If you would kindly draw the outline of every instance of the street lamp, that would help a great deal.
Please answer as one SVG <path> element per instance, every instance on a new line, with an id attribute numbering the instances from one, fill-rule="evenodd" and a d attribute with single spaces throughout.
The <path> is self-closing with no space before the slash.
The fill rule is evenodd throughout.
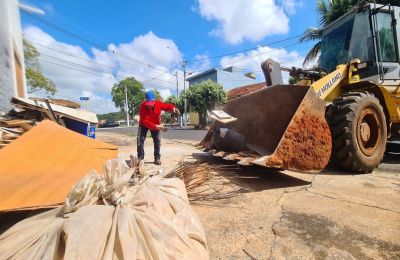
<path id="1" fill-rule="evenodd" d="M 184 88 L 183 93 L 185 94 L 186 90 L 186 75 L 190 75 L 193 73 L 189 72 L 186 72 L 186 65 L 187 61 L 182 61 L 183 70 L 184 76 Z M 185 123 L 184 121 L 184 126 L 187 127 L 187 102 L 186 95 L 184 98 L 184 117 Z"/>
<path id="2" fill-rule="evenodd" d="M 32 14 L 43 16 L 45 15 L 45 12 L 44 11 L 40 9 L 26 4 L 20 3 L 18 5 L 20 9 L 29 13 Z"/>

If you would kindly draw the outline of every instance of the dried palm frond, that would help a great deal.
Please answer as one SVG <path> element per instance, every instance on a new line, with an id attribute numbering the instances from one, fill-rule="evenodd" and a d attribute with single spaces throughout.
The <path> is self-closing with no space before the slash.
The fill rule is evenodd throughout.
<path id="1" fill-rule="evenodd" d="M 206 163 L 196 164 L 197 163 L 185 162 L 182 158 L 177 167 L 166 175 L 166 178 L 179 178 L 184 181 L 189 199 L 193 203 L 204 201 L 211 201 L 230 198 L 240 195 L 241 193 L 250 191 L 251 189 L 235 182 L 235 177 L 237 177 L 238 165 L 214 165 Z"/>

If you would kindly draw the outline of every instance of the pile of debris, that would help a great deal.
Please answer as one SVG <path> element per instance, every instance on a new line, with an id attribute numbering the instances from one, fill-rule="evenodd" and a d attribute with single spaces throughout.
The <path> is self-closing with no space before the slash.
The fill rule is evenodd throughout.
<path id="1" fill-rule="evenodd" d="M 98 121 L 96 114 L 78 109 L 81 107 L 78 103 L 65 100 L 55 99 L 31 98 L 32 99 L 18 98 L 14 97 L 10 102 L 17 107 L 6 114 L 0 115 L 0 149 L 8 145 L 43 120 L 47 119 L 84 135 L 88 125 L 96 125 Z"/>
<path id="2" fill-rule="evenodd" d="M 32 111 L 27 111 L 23 109 L 14 109 L 4 116 L 0 116 L 0 149 L 6 146 L 12 142 L 20 136 L 31 129 L 36 123 L 38 121 L 37 118 Z"/>
<path id="3" fill-rule="evenodd" d="M 67 129 L 49 120 L 43 120 L 29 131 L 0 151 L 0 210 L 0 259 L 70 259 L 74 258 L 91 259 L 208 259 L 208 248 L 203 228 L 198 217 L 191 207 L 185 185 L 193 189 L 210 179 L 209 169 L 200 165 L 194 169 L 202 172 L 197 175 L 186 167 L 180 167 L 167 176 L 162 171 L 149 173 L 144 171 L 144 164 L 132 155 L 129 166 L 124 159 L 116 159 L 118 151 L 117 147 L 82 135 Z"/>

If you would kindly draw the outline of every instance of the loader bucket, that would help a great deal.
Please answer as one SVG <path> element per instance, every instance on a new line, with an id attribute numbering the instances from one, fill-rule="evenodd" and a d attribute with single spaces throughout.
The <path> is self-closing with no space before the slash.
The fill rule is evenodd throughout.
<path id="1" fill-rule="evenodd" d="M 215 122 L 201 143 L 205 148 L 210 149 L 213 154 L 228 160 L 234 160 L 243 165 L 257 164 L 266 167 L 314 172 L 324 169 L 329 160 L 331 152 L 331 134 L 325 116 L 325 102 L 317 98 L 312 88 L 306 86 L 288 85 L 274 85 L 229 101 L 224 106 L 222 110 L 239 120 L 225 124 Z M 237 152 L 216 150 L 212 140 L 213 132 L 219 127 L 224 127 L 242 135 L 246 140 L 248 150 Z"/>

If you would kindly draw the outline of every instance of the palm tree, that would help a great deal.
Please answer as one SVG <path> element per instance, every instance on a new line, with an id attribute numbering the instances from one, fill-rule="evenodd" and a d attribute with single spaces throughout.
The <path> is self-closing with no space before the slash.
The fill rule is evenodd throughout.
<path id="1" fill-rule="evenodd" d="M 318 55 L 320 51 L 321 46 L 321 42 L 320 40 L 323 32 L 323 28 L 350 10 L 353 5 L 353 2 L 359 2 L 352 0 L 328 0 L 328 2 L 325 0 L 317 0 L 317 14 L 319 18 L 318 25 L 320 26 L 317 28 L 307 28 L 300 39 L 301 42 L 312 41 L 319 40 L 311 49 L 306 56 L 302 66 L 304 66 L 309 62 L 315 59 Z"/>
<path id="2" fill-rule="evenodd" d="M 357 4 L 363 2 L 375 2 L 372 0 L 368 1 L 356 0 L 317 0 L 317 14 L 319 18 L 318 24 L 319 28 L 307 28 L 300 39 L 301 42 L 312 41 L 319 40 L 311 49 L 306 56 L 304 60 L 303 65 L 304 66 L 309 62 L 315 59 L 318 55 L 320 51 L 321 45 L 320 40 L 323 32 L 323 28 L 331 23 L 349 11 Z M 376 3 L 381 4 L 388 4 L 400 6 L 400 0 L 376 0 Z"/>

